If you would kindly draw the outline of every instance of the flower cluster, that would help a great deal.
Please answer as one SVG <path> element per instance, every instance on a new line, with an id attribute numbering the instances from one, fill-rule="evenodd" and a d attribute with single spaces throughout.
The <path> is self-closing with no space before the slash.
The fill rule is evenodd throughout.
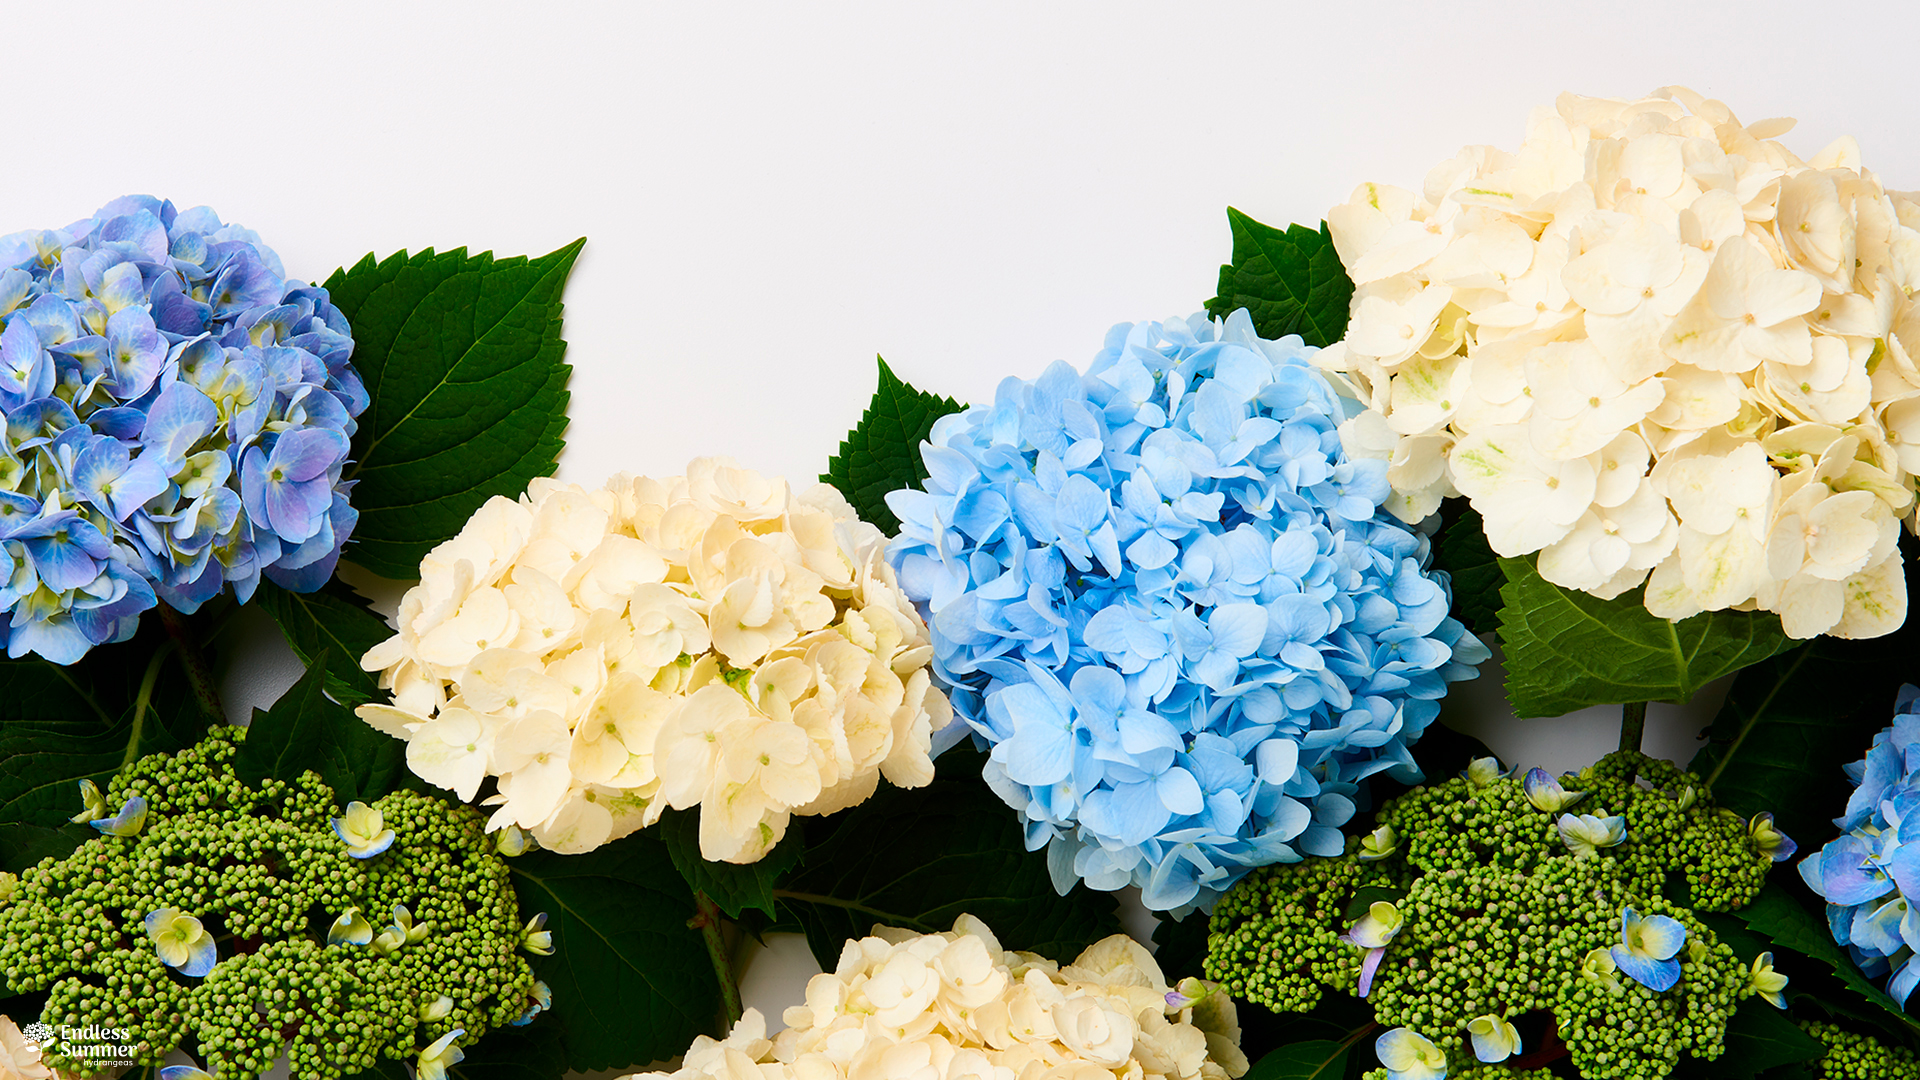
<path id="1" fill-rule="evenodd" d="M 786 1030 L 767 1040 L 763 1016 L 751 1008 L 723 1042 L 699 1036 L 676 1073 L 642 1073 L 628 1080 L 828 1080 L 832 1078 L 910 1078 L 914 1080 L 1009 1080 L 1039 1076 L 1099 1080 L 1122 1076 L 1150 1080 L 1229 1080 L 1248 1071 L 1233 1002 L 1215 987 L 1190 978 L 1171 989 L 1148 950 L 1121 934 L 1096 942 L 1066 968 L 1033 953 L 1005 952 L 985 924 L 962 914 L 952 932 L 926 935 L 876 926 L 870 937 L 847 942 L 835 971 L 811 979 L 804 1004 L 785 1010 Z"/>
<path id="2" fill-rule="evenodd" d="M 504 861 L 488 842 L 479 813 L 418 792 L 396 791 L 337 818 L 334 793 L 311 771 L 293 781 L 242 782 L 233 769 L 246 730 L 222 726 L 185 751 L 140 758 L 102 792 L 84 783 L 82 818 L 100 826 L 99 805 L 139 805 L 138 825 L 102 832 L 64 858 L 45 858 L 0 892 L 0 973 L 12 993 L 45 992 L 41 1021 L 52 1026 L 125 1028 L 138 1065 L 156 1065 L 180 1049 L 226 1080 L 256 1078 L 284 1056 L 297 1076 L 339 1078 L 446 1051 L 455 1039 L 470 1044 L 491 1028 L 530 1021 L 551 999 L 521 953 L 552 952 L 551 942 L 529 941 Z M 99 1076 L 111 1062 L 70 1057 L 49 1045 L 46 1062 L 63 1076 Z M 349 818 L 390 835 L 378 853 L 347 840 Z"/>
<path id="3" fill-rule="evenodd" d="M 1520 151 L 1473 146 L 1431 171 L 1420 193 L 1367 183 L 1328 215 L 1334 243 L 1356 286 L 1346 340 L 1320 356 L 1370 408 L 1342 431 L 1350 451 L 1390 462 L 1394 513 L 1416 521 L 1455 491 L 1472 500 L 1499 555 L 1532 555 L 1548 582 L 1610 598 L 1645 582 L 1645 608 L 1669 620 L 1734 606 L 1778 612 L 1790 636 L 1877 637 L 1904 622 L 1906 589 L 1895 551 L 1896 521 L 1912 507 L 1920 456 L 1920 196 L 1884 190 L 1846 137 L 1804 162 L 1774 140 L 1792 121 L 1741 125 L 1724 104 L 1672 87 L 1635 103 L 1562 95 L 1557 110 L 1536 110 Z"/>
<path id="4" fill-rule="evenodd" d="M 791 816 L 828 813 L 866 800 L 882 776 L 906 788 L 931 781 L 930 733 L 949 722 L 950 709 L 926 670 L 931 651 L 924 626 L 882 557 L 885 539 L 826 484 L 794 497 L 783 480 L 767 479 L 724 458 L 700 458 L 679 478 L 616 477 L 599 490 L 538 480 L 521 501 L 493 498 L 454 537 L 431 551 L 400 607 L 397 633 L 361 661 L 394 693 L 393 704 L 361 706 L 360 717 L 409 743 L 408 764 L 418 775 L 471 801 L 488 775 L 499 777 L 490 830 L 515 825 L 557 852 L 584 852 L 654 822 L 665 808 L 701 807 L 700 847 L 707 860 L 746 863 L 762 858 L 784 835 Z"/>
<path id="5" fill-rule="evenodd" d="M 286 280 L 278 258 L 249 229 L 225 224 L 205 206 L 178 213 L 170 202 L 131 195 L 64 229 L 0 237 L 0 406 L 0 616 L 0 639 L 14 658 L 33 652 L 64 665 L 75 662 L 95 645 L 132 636 L 140 613 L 160 602 L 190 613 L 229 583 L 244 602 L 264 577 L 287 588 L 311 592 L 327 580 L 356 521 L 342 476 L 355 421 L 369 400 L 349 362 L 353 344 L 348 325 L 323 288 Z"/>
<path id="6" fill-rule="evenodd" d="M 1847 774 L 1856 786 L 1843 815 L 1834 820 L 1843 834 L 1798 863 L 1799 873 L 1812 890 L 1828 901 L 1828 923 L 1837 942 L 1846 946 L 1864 972 L 1875 979 L 1892 973 L 1887 990 L 1902 1005 L 1920 983 L 1920 911 L 1915 905 L 1920 903 L 1920 687 L 1905 685 L 1899 693 L 1893 724 L 1876 735 L 1864 759 L 1847 765 Z M 1905 821 L 1915 821 L 1916 836 L 1905 836 Z"/>
<path id="7" fill-rule="evenodd" d="M 1785 979 L 1766 955 L 1742 964 L 1694 912 L 1737 910 L 1758 894 L 1775 854 L 1738 815 L 1715 806 L 1698 777 L 1640 755 L 1621 751 L 1562 783 L 1537 770 L 1514 779 L 1486 758 L 1462 777 L 1415 789 L 1382 807 L 1374 834 L 1351 841 L 1347 856 L 1257 870 L 1221 899 L 1211 918 L 1206 972 L 1236 996 L 1277 1011 L 1308 1011 L 1329 988 L 1367 999 L 1383 1032 L 1376 1048 L 1389 1080 L 1430 1080 L 1516 1064 L 1526 1052 L 1513 1019 L 1546 1010 L 1582 1077 L 1652 1080 L 1669 1075 L 1684 1052 L 1702 1060 L 1719 1057 L 1733 1009 L 1752 996 L 1783 1008 Z M 1578 805 L 1596 818 L 1620 821 L 1620 840 L 1602 845 L 1566 832 L 1567 807 Z M 1690 909 L 1665 899 L 1685 891 Z"/>
<path id="8" fill-rule="evenodd" d="M 1221 322 L 1176 319 L 1115 327 L 1086 374 L 1056 362 L 1037 380 L 1006 379 L 992 403 L 938 419 L 922 452 L 929 480 L 887 498 L 903 525 L 889 555 L 908 594 L 930 610 L 935 668 L 976 737 L 993 747 L 985 778 L 1024 818 L 1030 847 L 1045 846 L 1062 892 L 1078 877 L 1099 890 L 1139 884 L 1151 909 L 1203 907 L 1252 866 L 1340 852 L 1360 780 L 1382 769 L 1417 778 L 1408 748 L 1436 715 L 1448 681 L 1471 677 L 1488 650 L 1451 618 L 1447 576 L 1428 572 L 1429 540 L 1378 510 L 1388 493 L 1385 462 L 1349 459 L 1336 430 L 1347 413 L 1299 339 L 1261 340 L 1243 309 Z"/>

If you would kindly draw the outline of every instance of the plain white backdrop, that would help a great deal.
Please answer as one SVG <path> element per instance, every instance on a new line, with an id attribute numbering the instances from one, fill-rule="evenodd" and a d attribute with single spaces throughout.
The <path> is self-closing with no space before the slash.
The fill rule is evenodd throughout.
<path id="1" fill-rule="evenodd" d="M 366 254 L 434 246 L 533 255 L 588 237 L 566 296 L 573 399 L 562 478 L 593 485 L 614 471 L 677 473 L 691 456 L 722 453 L 803 483 L 819 473 L 872 392 L 876 353 L 911 383 L 965 400 L 987 399 L 1002 376 L 1032 376 L 1055 358 L 1084 364 L 1111 324 L 1198 311 L 1229 252 L 1228 204 L 1269 223 L 1316 222 L 1362 180 L 1416 186 L 1430 167 L 1469 143 L 1517 144 L 1528 110 L 1564 91 L 1627 97 L 1679 82 L 1725 100 L 1745 120 L 1794 115 L 1802 122 L 1784 141 L 1807 156 L 1847 132 L 1891 188 L 1920 188 L 1912 48 L 1920 36 L 1920 6 L 1858 2 L 1839 12 L 1800 3 L 1370 3 L 659 5 L 632 4 L 18 5 L 8 12 L 6 167 L 0 170 L 0 233 L 69 223 L 124 192 L 155 193 L 258 229 L 296 276 L 318 279 Z M 1610 717 L 1515 723 L 1491 681 L 1460 695 L 1449 715 L 1509 757 L 1562 769 L 1588 762 L 1615 739 Z M 805 950 L 788 941 L 749 966 L 747 996 L 776 1018 L 806 976 Z M 293 677 L 286 659 L 254 652 L 228 683 L 235 702 L 267 701 Z M 1655 710 L 1652 748 L 1685 759 L 1713 701 Z"/>

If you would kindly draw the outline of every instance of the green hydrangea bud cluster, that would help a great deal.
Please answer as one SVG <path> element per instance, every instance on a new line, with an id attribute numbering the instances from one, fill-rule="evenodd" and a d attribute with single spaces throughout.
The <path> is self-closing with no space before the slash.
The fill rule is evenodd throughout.
<path id="1" fill-rule="evenodd" d="M 1634 752 L 1618 752 L 1562 783 L 1566 791 L 1587 793 L 1563 811 L 1544 811 L 1531 801 L 1520 777 L 1459 778 L 1416 788 L 1381 808 L 1377 822 L 1392 830 L 1384 858 L 1381 836 L 1349 839 L 1345 855 L 1265 868 L 1249 875 L 1221 899 L 1212 916 L 1205 972 L 1236 996 L 1278 1011 L 1309 1011 L 1328 989 L 1357 993 L 1367 949 L 1342 938 L 1373 901 L 1394 903 L 1405 923 L 1384 947 L 1367 997 L 1382 1028 L 1408 1027 L 1444 1050 L 1454 1077 L 1477 1065 L 1466 1031 L 1471 1019 L 1488 1014 L 1509 1019 L 1542 1009 L 1552 1013 L 1575 1066 L 1584 1077 L 1650 1080 L 1668 1075 L 1684 1052 L 1702 1060 L 1719 1057 L 1730 1013 L 1753 992 L 1750 970 L 1693 915 L 1694 910 L 1729 911 L 1749 903 L 1762 885 L 1772 859 L 1750 839 L 1746 821 L 1714 804 L 1700 778 Z M 1658 994 L 1606 964 L 1607 950 L 1621 942 L 1623 907 L 1678 920 L 1687 932 L 1678 985 Z M 1627 840 L 1580 857 L 1560 837 L 1560 813 L 1625 817 Z"/>
<path id="2" fill-rule="evenodd" d="M 112 781 L 106 800 L 115 809 L 135 795 L 148 800 L 148 819 L 138 836 L 92 838 L 64 859 L 49 858 L 22 874 L 10 900 L 0 904 L 0 964 L 9 994 L 48 990 L 42 1021 L 52 1025 L 128 1029 L 140 1064 L 154 1064 L 181 1048 L 224 1080 L 250 1080 L 287 1054 L 294 1076 L 332 1078 L 372 1069 L 380 1059 L 412 1059 L 420 1048 L 458 1027 L 463 1045 L 529 1012 L 536 980 L 520 948 L 525 935 L 505 861 L 493 850 L 478 812 L 425 794 L 398 790 L 372 804 L 396 836 L 388 849 L 372 858 L 353 858 L 330 822 L 340 813 L 331 791 L 310 771 L 291 782 L 268 779 L 251 788 L 231 768 L 245 731 L 223 727 L 184 752 L 141 758 Z M 190 977 L 164 964 L 145 925 L 148 913 L 170 907 L 197 918 L 215 939 L 219 962 L 203 978 Z M 424 934 L 395 948 L 327 941 L 335 920 L 355 908 L 375 930 L 394 921 L 393 906 L 403 905 Z M 82 1076 L 99 1075 L 99 1064 L 48 1054 L 47 1064 Z"/>
<path id="3" fill-rule="evenodd" d="M 1818 1022 L 1808 1022 L 1800 1025 L 1810 1035 L 1827 1046 L 1827 1054 L 1815 1064 L 1818 1080 L 1911 1080 L 1920 1075 L 1920 1059 L 1906 1049 L 1887 1046 L 1868 1036 L 1853 1034 L 1832 1025 Z"/>
<path id="4" fill-rule="evenodd" d="M 1450 1069 L 1447 1080 L 1557 1080 L 1550 1069 L 1513 1069 L 1504 1064 L 1485 1065 L 1477 1062 L 1456 1070 Z M 1362 1074 L 1361 1080 L 1393 1080 L 1391 1073 L 1385 1067 Z"/>

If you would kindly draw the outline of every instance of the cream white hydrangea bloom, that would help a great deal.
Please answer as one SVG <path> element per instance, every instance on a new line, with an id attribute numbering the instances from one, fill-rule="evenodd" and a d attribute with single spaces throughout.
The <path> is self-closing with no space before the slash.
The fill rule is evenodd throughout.
<path id="1" fill-rule="evenodd" d="M 1543 578 L 1608 598 L 1644 584 L 1647 610 L 1671 620 L 1726 607 L 1777 612 L 1790 636 L 1876 637 L 1902 625 L 1908 604 L 1896 546 L 1899 519 L 1913 519 L 1920 447 L 1920 194 L 1886 190 L 1846 137 L 1805 161 L 1774 140 L 1793 126 L 1788 119 L 1742 125 L 1725 105 L 1679 87 L 1633 102 L 1562 95 L 1556 109 L 1536 109 L 1518 151 L 1472 146 L 1431 172 L 1419 193 L 1367 183 L 1327 215 L 1335 247 L 1356 285 L 1347 337 L 1317 357 L 1367 408 L 1341 430 L 1348 452 L 1390 461 L 1391 512 L 1414 523 L 1452 494 L 1464 494 L 1483 517 L 1490 546 L 1502 556 L 1534 555 Z"/>
<path id="2" fill-rule="evenodd" d="M 1067 968 L 1032 953 L 1006 952 L 982 922 L 963 914 L 949 933 L 921 935 L 876 925 L 872 936 L 846 943 L 836 969 L 810 980 L 804 1003 L 785 1010 L 786 1029 L 769 1040 L 763 1015 L 750 1008 L 724 1041 L 698 1036 L 677 1071 L 636 1074 L 624 1080 L 1083 1080 L 1231 1080 L 1248 1071 L 1233 1002 L 1215 987 L 1193 997 L 1172 990 L 1149 952 L 1124 934 L 1095 943 Z"/>
<path id="3" fill-rule="evenodd" d="M 360 707 L 365 722 L 408 741 L 407 763 L 421 777 L 471 801 L 487 777 L 498 777 L 490 830 L 516 826 L 556 852 L 581 853 L 655 822 L 666 807 L 700 810 L 700 844 L 708 860 L 747 863 L 763 857 L 785 834 L 791 815 L 828 813 L 865 800 L 883 777 L 903 787 L 931 781 L 931 735 L 952 718 L 946 698 L 930 684 L 928 632 L 882 557 L 886 539 L 827 484 L 795 497 L 786 486 L 722 458 L 701 458 L 681 478 L 616 477 L 598 491 L 539 479 L 519 501 L 495 497 L 421 563 L 421 581 L 400 603 L 397 634 L 361 660 L 393 694 L 392 704 Z"/>

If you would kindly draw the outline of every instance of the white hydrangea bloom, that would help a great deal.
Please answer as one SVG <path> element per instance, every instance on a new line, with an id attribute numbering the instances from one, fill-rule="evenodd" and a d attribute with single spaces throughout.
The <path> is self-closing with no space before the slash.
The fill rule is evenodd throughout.
<path id="1" fill-rule="evenodd" d="M 1033 1080 L 1040 1077 L 1073 1080 L 1231 1080 L 1248 1072 L 1233 1001 L 1217 989 L 1193 999 L 1172 990 L 1148 950 L 1121 934 L 1096 943 L 1064 969 L 1035 954 L 1003 951 L 988 927 L 964 914 L 949 933 L 921 935 L 876 925 L 870 937 L 847 942 L 836 968 L 809 981 L 804 1003 L 785 1010 L 786 1029 L 769 1040 L 764 1016 L 750 1008 L 724 1041 L 698 1036 L 677 1071 L 634 1074 L 622 1080 Z"/>
<path id="2" fill-rule="evenodd" d="M 883 559 L 885 537 L 826 484 L 795 497 L 783 480 L 766 478 L 722 457 L 691 462 L 686 478 L 616 477 L 599 491 L 540 479 L 519 502 L 495 497 L 421 563 L 421 581 L 400 603 L 397 633 L 361 660 L 393 694 L 393 703 L 361 706 L 359 716 L 381 731 L 409 741 L 408 765 L 423 778 L 471 801 L 488 776 L 498 777 L 491 828 L 519 827 L 557 852 L 584 852 L 656 821 L 665 807 L 700 810 L 701 854 L 712 861 L 755 862 L 782 838 L 792 815 L 829 813 L 871 796 L 881 777 L 910 788 L 932 780 L 931 733 L 950 722 L 950 707 L 925 670 L 933 652 L 927 630 Z"/>
<path id="3" fill-rule="evenodd" d="M 1555 109 L 1536 109 L 1518 151 L 1472 146 L 1433 170 L 1418 193 L 1369 182 L 1327 215 L 1335 247 L 1356 285 L 1347 337 L 1316 358 L 1366 409 L 1341 427 L 1349 454 L 1390 461 L 1391 513 L 1415 523 L 1454 493 L 1466 496 L 1483 517 L 1490 546 L 1502 556 L 1534 555 L 1546 580 L 1608 598 L 1645 583 L 1647 609 L 1669 619 L 1727 607 L 1776 611 L 1791 636 L 1880 636 L 1902 625 L 1908 605 L 1895 542 L 1900 519 L 1915 527 L 1915 477 L 1920 469 L 1920 196 L 1883 188 L 1846 137 L 1804 162 L 1775 140 L 1792 121 L 1741 125 L 1725 105 L 1676 86 L 1635 102 L 1562 95 Z"/>

